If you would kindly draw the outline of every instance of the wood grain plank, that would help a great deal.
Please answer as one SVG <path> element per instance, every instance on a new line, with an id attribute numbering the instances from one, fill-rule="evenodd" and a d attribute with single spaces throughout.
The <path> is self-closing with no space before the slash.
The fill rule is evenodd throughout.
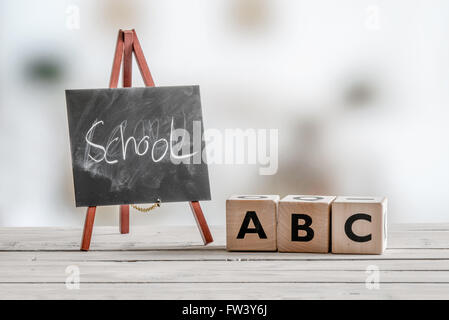
<path id="1" fill-rule="evenodd" d="M 195 226 L 135 226 L 130 234 L 119 234 L 116 227 L 95 227 L 93 234 L 93 240 L 90 250 L 138 250 L 183 249 L 198 249 L 202 247 L 202 239 Z M 7 251 L 35 251 L 50 250 L 55 251 L 68 250 L 79 251 L 79 240 L 82 234 L 82 230 L 77 228 L 0 228 L 0 250 Z M 394 226 L 389 227 L 388 249 L 399 249 L 403 248 L 418 249 L 449 249 L 449 227 L 446 231 L 446 223 L 439 226 L 439 231 L 423 229 L 406 230 L 404 226 Z M 225 247 L 225 227 L 215 226 L 210 228 L 215 241 L 203 249 L 210 250 Z"/>
<path id="2" fill-rule="evenodd" d="M 151 226 L 145 227 L 137 226 L 132 228 L 132 232 L 128 234 L 120 234 L 115 227 L 95 227 L 93 233 L 93 239 L 90 250 L 140 250 L 174 248 L 182 248 L 184 249 L 202 247 L 203 241 L 195 226 L 167 227 L 157 227 Z M 68 250 L 79 251 L 79 239 L 83 231 L 78 228 L 0 228 L 0 250 L 7 251 L 35 251 L 50 250 L 55 251 Z M 224 228 L 217 228 L 213 233 L 224 239 Z M 216 246 L 220 247 L 219 241 L 215 241 L 211 246 L 204 247 L 208 249 Z M 224 247 L 224 240 L 221 240 L 222 247 Z"/>
<path id="3" fill-rule="evenodd" d="M 449 231 L 449 223 L 402 223 L 400 224 L 391 224 L 391 228 L 395 231 L 419 231 L 417 232 L 424 231 Z M 389 223 L 389 227 L 390 229 L 390 225 Z"/>
<path id="4" fill-rule="evenodd" d="M 2 275 L 7 275 L 8 269 L 12 267 L 16 270 L 23 268 L 53 268 L 56 273 L 68 265 L 76 265 L 80 267 L 99 268 L 107 267 L 120 270 L 123 265 L 128 265 L 132 268 L 138 271 L 145 271 L 145 268 L 156 267 L 155 271 L 157 272 L 165 266 L 169 268 L 180 265 L 188 269 L 192 266 L 201 265 L 208 269 L 220 265 L 220 270 L 225 269 L 232 272 L 236 266 L 243 268 L 256 265 L 261 268 L 272 267 L 273 272 L 277 271 L 282 272 L 287 268 L 287 272 L 296 271 L 365 271 L 368 266 L 375 265 L 384 271 L 449 271 L 449 259 L 429 260 L 334 260 L 327 261 L 325 260 L 292 260 L 284 261 L 272 260 L 268 261 L 262 260 L 243 260 L 239 259 L 223 261 L 199 260 L 151 260 L 147 261 L 141 260 L 106 260 L 88 261 L 72 259 L 73 260 L 65 259 L 63 255 L 60 260 L 44 260 L 38 259 L 18 261 L 19 260 L 4 260 L 0 261 L 0 280 Z M 14 275 L 14 271 L 9 273 Z"/>
<path id="5" fill-rule="evenodd" d="M 150 283 L 138 284 L 81 284 L 79 290 L 68 290 L 64 284 L 0 284 L 0 299 L 172 299 L 176 300 L 195 299 L 317 299 L 348 299 L 352 300 L 363 299 L 449 299 L 449 284 L 400 284 L 381 284 L 379 290 L 368 290 L 364 284 L 285 283 L 277 284 L 264 283 L 260 284 L 245 284 L 226 283 L 222 284 L 212 283 L 198 283 L 193 289 L 191 284 L 178 283 L 168 284 L 154 284 Z"/>
<path id="6" fill-rule="evenodd" d="M 336 283 L 364 283 L 368 275 L 366 271 L 368 267 L 373 265 L 379 269 L 380 281 L 384 283 L 449 283 L 449 274 L 448 261 L 377 261 L 373 263 L 369 261 L 335 261 L 331 263 L 318 261 L 312 262 L 282 261 L 230 261 L 226 262 L 208 261 L 170 261 L 132 262 L 82 262 L 72 263 L 65 261 L 47 263 L 33 260 L 33 262 L 12 265 L 0 264 L 0 283 L 47 282 L 64 282 L 67 276 L 65 272 L 67 266 L 74 265 L 79 268 L 81 281 L 87 283 L 102 282 L 121 283 L 125 282 L 138 283 L 150 282 L 155 283 L 201 283 L 205 282 L 228 283 L 293 283 L 297 282 Z"/>
<path id="7" fill-rule="evenodd" d="M 157 261 L 257 261 L 263 260 L 270 261 L 338 261 L 376 261 L 389 260 L 393 261 L 404 260 L 425 260 L 431 262 L 437 260 L 449 260 L 449 249 L 423 249 L 419 250 L 411 249 L 389 249 L 382 255 L 341 255 L 329 254 L 295 253 L 259 252 L 226 252 L 225 249 L 207 249 L 199 248 L 197 249 L 149 250 L 143 251 L 93 251 L 89 252 L 67 251 L 6 251 L 0 253 L 0 264 L 8 263 L 17 264 L 29 261 L 62 261 L 73 262 L 86 261 L 134 262 Z"/>

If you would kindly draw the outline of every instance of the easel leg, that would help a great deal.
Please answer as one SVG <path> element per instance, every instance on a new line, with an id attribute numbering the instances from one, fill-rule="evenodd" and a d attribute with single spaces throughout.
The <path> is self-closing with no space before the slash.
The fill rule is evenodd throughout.
<path id="1" fill-rule="evenodd" d="M 193 202 L 189 202 L 191 208 L 197 224 L 199 230 L 203 240 L 205 246 L 206 245 L 214 241 L 203 213 L 199 202 L 197 201 L 191 201 Z"/>
<path id="2" fill-rule="evenodd" d="M 88 251 L 90 247 L 92 232 L 95 217 L 96 207 L 88 207 L 86 214 L 85 222 L 84 227 L 82 239 L 81 248 L 79 248 L 83 251 Z"/>
<path id="3" fill-rule="evenodd" d="M 120 208 L 120 230 L 121 234 L 125 234 L 129 233 L 129 205 L 121 205 Z"/>

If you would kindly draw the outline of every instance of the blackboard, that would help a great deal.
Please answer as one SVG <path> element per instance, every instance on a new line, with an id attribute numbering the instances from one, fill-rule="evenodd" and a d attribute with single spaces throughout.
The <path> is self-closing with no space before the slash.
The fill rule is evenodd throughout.
<path id="1" fill-rule="evenodd" d="M 204 155 L 203 125 L 199 86 L 174 86 L 166 87 L 66 90 L 66 98 L 72 161 L 76 206 L 92 206 L 126 204 L 155 203 L 158 199 L 162 202 L 210 200 L 208 169 Z"/>

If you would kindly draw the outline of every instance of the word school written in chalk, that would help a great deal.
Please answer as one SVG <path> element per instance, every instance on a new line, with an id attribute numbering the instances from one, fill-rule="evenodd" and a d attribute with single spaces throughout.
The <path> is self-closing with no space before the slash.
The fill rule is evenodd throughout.
<path id="1" fill-rule="evenodd" d="M 148 120 L 138 122 L 130 131 L 147 133 L 138 135 L 127 135 L 127 120 L 123 121 L 112 129 L 107 140 L 103 144 L 95 140 L 95 130 L 101 130 L 106 123 L 102 120 L 95 120 L 90 127 L 85 135 L 86 151 L 85 161 L 91 161 L 113 165 L 126 160 L 129 155 L 134 154 L 140 157 L 149 155 L 152 161 L 156 163 L 162 161 L 168 154 L 171 161 L 176 164 L 182 163 L 187 164 L 191 163 L 198 164 L 202 162 L 210 164 L 245 164 L 245 159 L 248 164 L 260 164 L 264 166 L 259 169 L 260 175 L 271 175 L 276 173 L 278 168 L 278 133 L 276 129 L 249 129 L 245 130 L 239 129 L 225 129 L 224 134 L 216 129 L 204 130 L 203 138 L 201 134 L 201 121 L 193 121 L 193 138 L 191 143 L 191 136 L 188 130 L 174 127 L 174 119 L 171 117 L 170 134 L 165 138 L 158 138 L 157 133 L 159 123 Z M 202 138 L 207 142 L 207 148 L 201 150 Z"/>
<path id="2" fill-rule="evenodd" d="M 150 149 L 150 135 L 144 134 L 140 137 L 130 136 L 125 138 L 125 132 L 127 124 L 126 120 L 122 122 L 112 130 L 106 145 L 102 145 L 93 142 L 94 138 L 94 133 L 97 127 L 104 125 L 104 121 L 100 120 L 96 120 L 87 132 L 85 138 L 86 144 L 86 154 L 89 159 L 97 163 L 104 162 L 112 165 L 117 163 L 121 160 L 125 161 L 131 149 L 137 156 L 145 156 Z M 199 153 L 197 151 L 190 153 L 190 138 L 187 142 L 185 137 L 190 137 L 188 131 L 181 128 L 175 129 L 173 117 L 171 123 L 170 135 L 168 139 L 162 138 L 155 140 L 151 148 L 151 158 L 153 162 L 160 162 L 165 156 L 170 148 L 170 158 L 180 160 L 190 158 Z M 201 133 L 201 121 L 193 121 L 193 126 L 194 136 L 198 136 L 197 132 Z M 145 132 L 145 122 L 141 120 L 134 128 L 133 133 L 140 127 L 142 131 Z M 101 151 L 99 155 L 94 158 L 90 153 L 91 147 Z M 196 157 L 193 163 L 201 164 L 201 157 Z M 197 144 L 201 151 L 201 137 Z M 120 149 L 118 156 L 116 151 L 118 144 Z M 111 154 L 112 153 L 117 156 L 112 159 Z M 129 148 L 130 143 L 132 143 L 133 148 Z M 180 136 L 182 141 L 177 142 Z M 148 121 L 151 129 L 152 124 Z M 186 153 L 186 146 L 189 151 Z M 183 154 L 179 155 L 180 150 Z M 195 139 L 194 141 L 194 150 L 195 148 Z"/>
<path id="3" fill-rule="evenodd" d="M 387 236 L 387 199 L 383 197 L 349 197 L 289 195 L 280 200 L 279 195 L 237 195 L 229 198 L 226 203 L 226 223 L 227 251 L 268 251 L 291 252 L 331 253 L 376 254 L 382 254 L 386 248 Z"/>

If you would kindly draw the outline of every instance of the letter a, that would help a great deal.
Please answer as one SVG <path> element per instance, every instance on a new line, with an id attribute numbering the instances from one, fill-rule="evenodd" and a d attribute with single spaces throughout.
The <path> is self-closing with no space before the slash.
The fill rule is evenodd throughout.
<path id="1" fill-rule="evenodd" d="M 237 239 L 244 239 L 246 233 L 256 233 L 258 234 L 260 239 L 267 239 L 267 237 L 259 220 L 255 211 L 248 211 L 246 214 L 244 219 L 237 237 Z M 249 224 L 252 219 L 253 222 L 255 227 L 253 228 L 249 228 Z"/>

